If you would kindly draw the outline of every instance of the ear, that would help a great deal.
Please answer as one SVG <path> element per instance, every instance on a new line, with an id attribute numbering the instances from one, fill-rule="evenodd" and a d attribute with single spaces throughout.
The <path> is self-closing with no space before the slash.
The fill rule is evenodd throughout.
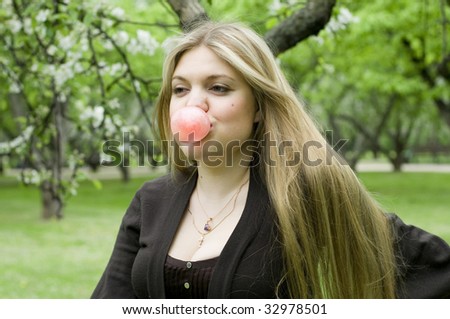
<path id="1" fill-rule="evenodd" d="M 261 111 L 259 108 L 255 114 L 254 121 L 252 122 L 256 123 L 259 123 L 261 119 Z"/>

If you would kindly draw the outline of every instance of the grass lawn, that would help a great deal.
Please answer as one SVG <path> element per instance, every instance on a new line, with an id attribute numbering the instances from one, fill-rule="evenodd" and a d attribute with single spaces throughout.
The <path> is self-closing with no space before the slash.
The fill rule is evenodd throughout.
<path id="1" fill-rule="evenodd" d="M 108 260 L 121 218 L 133 195 L 145 179 L 135 179 L 127 184 L 114 180 L 104 180 L 101 191 L 88 182 L 81 185 L 78 196 L 71 199 L 65 210 L 65 218 L 59 222 L 55 221 L 45 222 L 39 219 L 40 209 L 39 194 L 35 189 L 19 186 L 15 180 L 10 178 L 0 178 L 0 298 L 88 298 L 100 276 Z M 367 187 L 387 209 L 398 214 L 405 222 L 414 224 L 437 234 L 450 242 L 450 174 L 412 173 L 365 173 L 359 175 Z"/>
<path id="2" fill-rule="evenodd" d="M 388 211 L 396 214 L 401 217 L 404 222 L 408 224 L 412 224 L 438 235 L 450 243 L 450 174 L 428 173 L 363 173 L 358 175 L 368 189 Z"/>

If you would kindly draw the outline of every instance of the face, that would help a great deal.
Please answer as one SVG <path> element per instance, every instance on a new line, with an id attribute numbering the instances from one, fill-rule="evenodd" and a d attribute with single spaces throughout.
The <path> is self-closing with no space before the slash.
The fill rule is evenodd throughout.
<path id="1" fill-rule="evenodd" d="M 204 46 L 199 46 L 184 53 L 177 65 L 172 78 L 172 94 L 170 104 L 170 114 L 186 106 L 195 106 L 205 111 L 212 125 L 209 134 L 200 142 L 200 146 L 205 145 L 220 144 L 224 151 L 231 149 L 235 152 L 238 148 L 230 145 L 240 145 L 252 136 L 253 124 L 258 121 L 258 114 L 251 88 L 237 71 L 208 48 Z M 202 157 L 201 147 L 196 147 L 193 154 L 189 154 L 190 150 L 182 145 L 183 152 L 189 157 L 200 161 Z"/>

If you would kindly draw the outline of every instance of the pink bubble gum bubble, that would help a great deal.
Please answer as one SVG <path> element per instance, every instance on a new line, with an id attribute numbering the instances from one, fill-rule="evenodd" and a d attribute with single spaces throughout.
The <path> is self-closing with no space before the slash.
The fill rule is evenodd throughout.
<path id="1" fill-rule="evenodd" d="M 178 141 L 185 142 L 200 141 L 209 133 L 211 126 L 209 119 L 205 112 L 201 109 L 197 107 L 193 106 L 188 106 L 190 107 L 185 107 L 178 110 L 171 116 L 171 128 L 172 132 L 176 137 L 178 133 Z"/>

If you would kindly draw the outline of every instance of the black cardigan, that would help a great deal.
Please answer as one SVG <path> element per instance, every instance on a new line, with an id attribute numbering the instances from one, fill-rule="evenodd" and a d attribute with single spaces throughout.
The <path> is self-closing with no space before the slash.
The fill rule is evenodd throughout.
<path id="1" fill-rule="evenodd" d="M 165 298 L 163 273 L 166 256 L 196 183 L 196 176 L 182 182 L 174 182 L 170 176 L 165 176 L 146 183 L 136 194 L 124 216 L 110 260 L 97 286 L 92 294 L 92 298 Z M 269 204 L 267 191 L 252 169 L 247 201 L 241 218 L 223 250 L 218 260 L 210 282 L 208 298 L 275 298 L 276 285 L 280 280 L 282 266 L 281 247 L 276 235 L 275 216 Z M 399 260 L 403 275 L 398 292 L 399 298 L 441 298 L 450 297 L 450 247 L 441 239 L 413 226 L 405 225 L 397 216 L 392 215 L 393 224 L 397 232 L 398 248 L 404 259 Z M 283 285 L 278 292 L 281 297 L 286 296 L 286 290 Z"/>

